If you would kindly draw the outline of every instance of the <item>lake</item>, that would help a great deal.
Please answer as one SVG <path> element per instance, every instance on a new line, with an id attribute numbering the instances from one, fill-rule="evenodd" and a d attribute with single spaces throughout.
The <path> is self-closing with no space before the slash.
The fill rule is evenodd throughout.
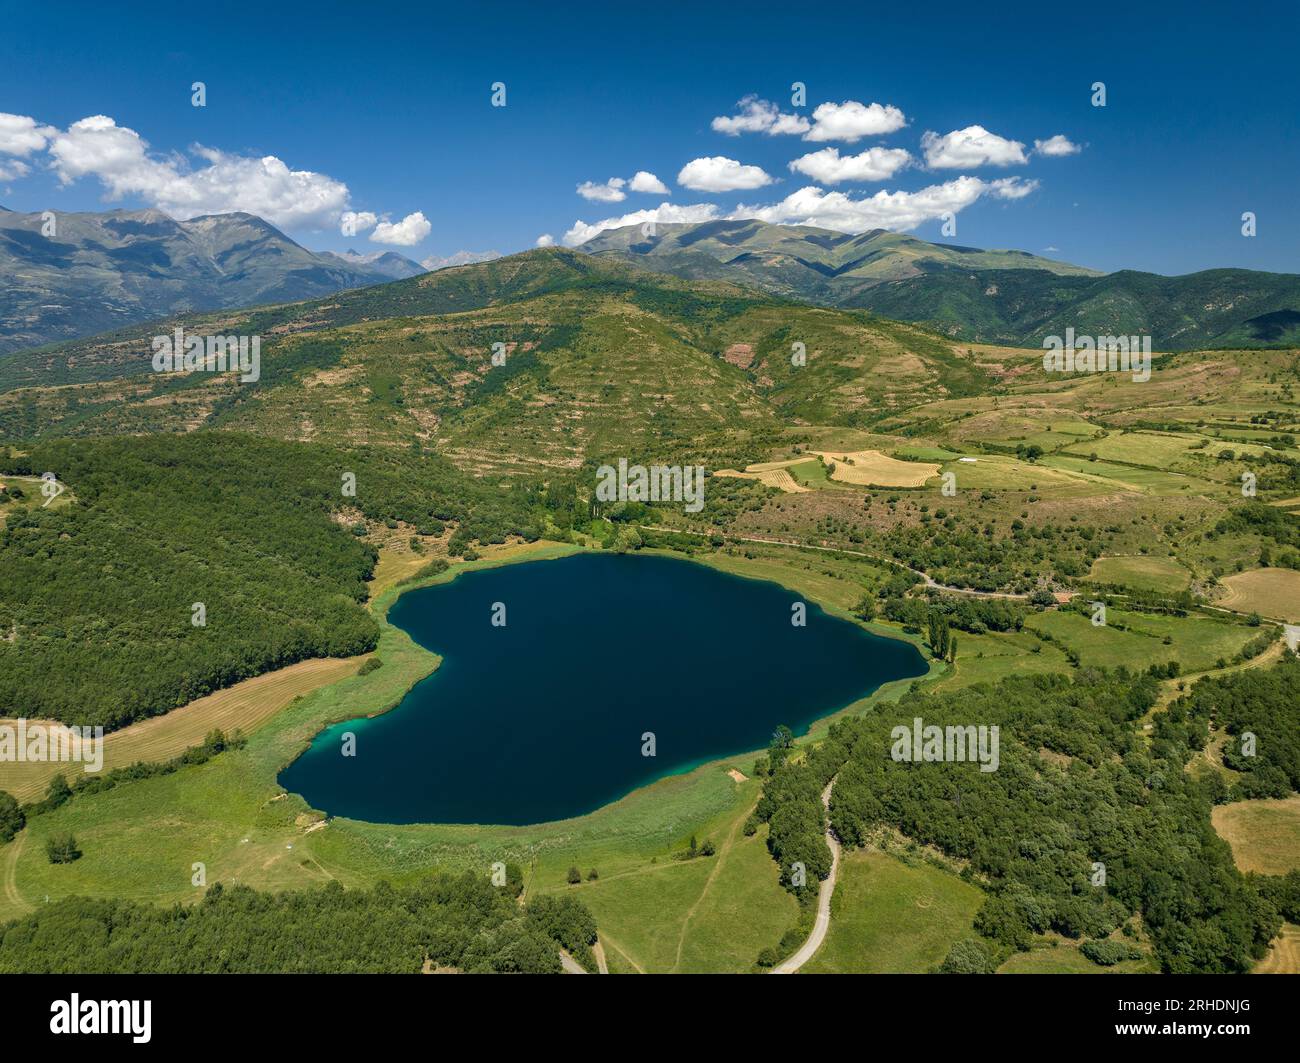
<path id="1" fill-rule="evenodd" d="M 469 572 L 450 582 L 407 592 L 392 607 L 388 619 L 444 661 L 389 713 L 330 726 L 280 775 L 279 783 L 329 814 L 376 822 L 534 824 L 588 813 L 654 780 L 718 758 L 764 747 L 780 723 L 801 734 L 810 723 L 870 693 L 887 681 L 923 675 L 928 667 L 912 644 L 872 634 L 807 603 L 805 627 L 792 625 L 792 605 L 802 599 L 777 584 L 736 577 L 693 562 L 662 557 L 586 553 Z M 343 756 L 343 735 L 355 735 L 355 756 Z M 645 733 L 653 733 L 656 756 L 643 756 Z"/>

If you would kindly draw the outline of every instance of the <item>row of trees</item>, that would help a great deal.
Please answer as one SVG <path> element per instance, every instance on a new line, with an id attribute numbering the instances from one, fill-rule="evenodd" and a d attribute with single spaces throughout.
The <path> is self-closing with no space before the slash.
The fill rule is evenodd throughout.
<path id="1" fill-rule="evenodd" d="M 383 882 L 372 889 L 344 890 L 336 881 L 319 890 L 269 894 L 243 886 L 213 885 L 198 904 L 166 908 L 134 901 L 69 898 L 49 903 L 30 915 L 0 927 L 0 973 L 298 973 L 419 973 L 427 962 L 471 972 L 559 973 L 558 947 L 565 947 L 589 962 L 597 928 L 588 910 L 576 898 L 540 896 L 521 908 L 509 889 L 493 887 L 486 878 L 467 871 L 460 875 L 441 874 L 426 882 L 396 889 Z"/>

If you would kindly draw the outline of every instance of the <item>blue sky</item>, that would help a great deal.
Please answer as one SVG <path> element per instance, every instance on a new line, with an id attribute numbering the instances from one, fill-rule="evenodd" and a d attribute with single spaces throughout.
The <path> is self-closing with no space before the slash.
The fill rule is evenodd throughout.
<path id="1" fill-rule="evenodd" d="M 956 215 L 956 244 L 1023 249 L 1103 269 L 1135 268 L 1175 274 L 1223 265 L 1300 272 L 1300 212 L 1295 203 L 1300 160 L 1300 79 L 1293 51 L 1300 23 L 1296 5 L 1242 4 L 1203 13 L 1194 5 L 926 5 L 792 4 L 787 3 L 612 5 L 420 4 L 5 5 L 0 117 L 0 203 L 14 210 L 90 210 L 157 205 L 174 213 L 242 208 L 265 214 L 305 245 L 319 249 L 395 250 L 414 258 L 471 250 L 521 251 L 546 233 L 559 243 L 600 221 L 673 203 L 686 217 L 727 216 L 742 206 L 761 217 L 859 229 L 878 223 L 942 241 L 940 213 Z M 797 131 L 727 134 L 712 127 L 750 96 L 775 104 L 773 120 Z M 575 191 L 583 182 L 629 181 L 639 172 L 656 175 L 669 194 L 614 189 L 618 202 L 590 201 Z M 1034 146 L 1057 135 L 1081 151 L 1051 156 Z M 361 214 L 357 236 L 339 232 L 344 209 Z M 1257 236 L 1241 236 L 1243 211 L 1257 214 Z M 190 105 L 194 81 L 206 83 L 207 106 Z M 491 107 L 492 83 L 506 85 L 506 107 Z M 791 85 L 806 84 L 806 105 L 792 106 Z M 1097 80 L 1106 85 L 1106 107 L 1090 103 Z"/>

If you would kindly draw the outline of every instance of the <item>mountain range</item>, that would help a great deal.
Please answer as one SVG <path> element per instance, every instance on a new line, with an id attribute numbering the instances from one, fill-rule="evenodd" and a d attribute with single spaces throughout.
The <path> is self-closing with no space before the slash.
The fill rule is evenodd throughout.
<path id="1" fill-rule="evenodd" d="M 1064 335 L 1067 327 L 1082 335 L 1151 335 L 1156 350 L 1294 345 L 1300 341 L 1300 276 L 1238 269 L 1216 269 L 1176 277 L 1126 270 L 1108 274 L 1014 250 L 988 250 L 928 242 L 879 228 L 857 236 L 805 226 L 776 226 L 752 219 L 690 224 L 659 224 L 651 234 L 638 225 L 608 230 L 580 246 L 582 251 L 690 279 L 725 280 L 815 304 L 865 309 L 899 320 L 924 324 L 960 341 L 1038 347 L 1048 335 Z"/>
<path id="2" fill-rule="evenodd" d="M 178 222 L 157 209 L 92 213 L 26 214 L 0 209 L 0 353 L 103 332 L 128 324 L 183 313 L 307 299 L 423 272 L 419 265 L 391 252 L 371 255 L 316 253 L 305 249 L 263 219 L 247 213 L 218 214 Z"/>
<path id="3" fill-rule="evenodd" d="M 779 226 L 751 220 L 611 228 L 579 247 L 582 256 L 695 281 L 712 280 L 814 305 L 866 310 L 895 320 L 921 324 L 957 341 L 1032 347 L 1071 328 L 1079 335 L 1150 335 L 1156 350 L 1300 345 L 1300 275 L 1218 268 L 1175 278 L 1128 270 L 1108 274 L 1016 250 L 988 250 L 926 241 L 881 229 L 855 235 L 806 226 Z M 231 213 L 177 221 L 157 210 L 58 214 L 48 237 L 46 216 L 0 210 L 0 354 L 117 331 L 136 324 L 200 312 L 311 300 L 346 290 L 405 281 L 468 264 L 514 261 L 489 250 L 415 261 L 394 252 L 312 252 L 253 214 Z M 382 298 L 396 304 L 415 302 L 411 312 L 447 312 L 468 307 L 452 298 L 434 310 L 424 289 L 400 288 Z M 499 271 L 508 289 L 514 268 Z"/>

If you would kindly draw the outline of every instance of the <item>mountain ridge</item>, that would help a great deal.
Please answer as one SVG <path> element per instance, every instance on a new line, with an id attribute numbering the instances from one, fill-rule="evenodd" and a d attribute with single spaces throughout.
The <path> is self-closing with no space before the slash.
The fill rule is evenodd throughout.
<path id="1" fill-rule="evenodd" d="M 390 280 L 381 268 L 307 250 L 261 217 L 246 213 L 206 215 L 180 222 L 157 209 L 54 213 L 52 233 L 45 236 L 47 221 L 41 213 L 0 213 L 0 275 L 5 281 L 0 297 L 0 353 L 101 333 L 124 324 L 161 318 L 177 312 L 220 309 L 299 300 Z"/>
<path id="2" fill-rule="evenodd" d="M 934 244 L 880 228 L 856 235 L 805 226 L 778 226 L 754 220 L 665 224 L 648 231 L 637 225 L 607 230 L 578 247 L 586 253 L 691 279 L 726 280 L 817 305 L 865 309 L 897 320 L 926 325 L 958 341 L 1037 347 L 1047 335 L 1063 335 L 1067 327 L 1082 335 L 1151 335 L 1157 350 L 1180 350 L 1206 347 L 1277 346 L 1300 344 L 1300 276 L 1230 268 L 1201 271 L 1173 278 L 1131 269 L 1106 273 L 1009 249 L 982 250 L 955 244 Z"/>

